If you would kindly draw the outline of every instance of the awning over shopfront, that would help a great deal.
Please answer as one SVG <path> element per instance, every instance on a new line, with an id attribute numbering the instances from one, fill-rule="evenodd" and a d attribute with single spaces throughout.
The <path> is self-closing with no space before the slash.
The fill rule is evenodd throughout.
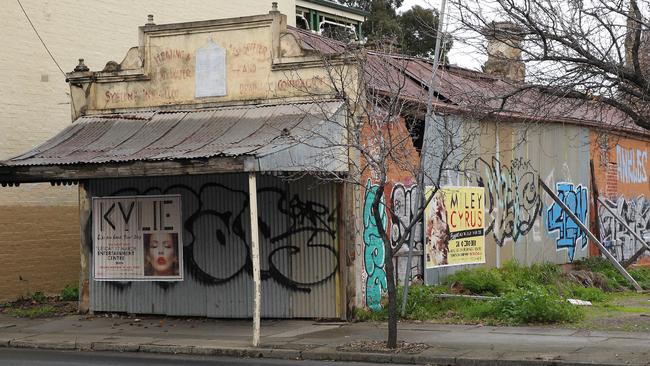
<path id="1" fill-rule="evenodd" d="M 252 171 L 269 172 L 291 172 L 302 171 L 325 172 L 347 172 L 347 159 L 345 118 L 346 114 L 344 104 L 336 99 L 319 102 L 235 106 L 206 109 L 140 112 L 83 116 L 51 139 L 22 155 L 0 162 L 0 182 L 4 184 L 45 181 L 72 180 L 128 176 L 170 175 Z"/>

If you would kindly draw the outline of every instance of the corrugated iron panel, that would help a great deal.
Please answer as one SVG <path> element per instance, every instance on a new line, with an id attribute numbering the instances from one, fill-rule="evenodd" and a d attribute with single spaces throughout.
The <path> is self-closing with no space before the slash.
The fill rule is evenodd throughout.
<path id="1" fill-rule="evenodd" d="M 183 236 L 185 265 L 184 282 L 91 282 L 91 310 L 97 311 L 238 318 L 250 317 L 252 313 L 252 284 L 249 253 L 250 233 L 246 174 L 211 175 L 160 177 L 141 179 L 107 179 L 90 181 L 89 190 L 93 196 L 154 194 L 180 194 L 182 204 Z M 328 274 L 337 270 L 338 258 L 330 254 L 336 251 L 335 230 L 335 184 L 308 179 L 285 181 L 273 176 L 258 176 L 258 202 L 263 280 L 262 291 L 262 313 L 264 317 L 277 318 L 306 317 L 336 317 L 336 279 Z"/>
<path id="2" fill-rule="evenodd" d="M 217 156 L 255 155 L 256 151 L 275 140 L 289 147 L 300 143 L 295 140 L 277 140 L 282 136 L 291 133 L 292 129 L 299 129 L 301 122 L 307 120 L 311 122 L 313 118 L 327 119 L 344 105 L 339 101 L 325 101 L 316 103 L 302 103 L 229 107 L 202 110 L 137 114 L 116 114 L 81 118 L 58 135 L 28 153 L 6 161 L 7 165 L 19 166 L 30 165 L 50 165 L 158 160 L 169 159 L 203 158 Z"/>

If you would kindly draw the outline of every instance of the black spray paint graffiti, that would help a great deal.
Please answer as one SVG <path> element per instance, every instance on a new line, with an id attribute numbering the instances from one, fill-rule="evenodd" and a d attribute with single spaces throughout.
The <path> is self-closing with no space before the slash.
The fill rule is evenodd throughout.
<path id="1" fill-rule="evenodd" d="M 262 268 L 261 275 L 263 280 L 272 279 L 286 288 L 297 291 L 310 292 L 310 287 L 326 282 L 336 274 L 339 264 L 337 251 L 333 244 L 336 234 L 336 208 L 331 209 L 320 203 L 302 199 L 296 194 L 292 195 L 279 188 L 270 187 L 258 189 L 258 204 L 273 202 L 273 208 L 267 208 L 268 217 L 258 217 L 261 242 L 271 246 L 266 259 L 267 268 Z M 113 193 L 112 196 L 125 195 L 168 194 L 179 193 L 183 194 L 183 206 L 192 208 L 184 223 L 185 232 L 184 259 L 190 274 L 199 281 L 205 284 L 222 284 L 230 281 L 244 273 L 252 276 L 252 265 L 247 227 L 244 223 L 248 216 L 248 192 L 241 190 L 233 189 L 219 183 L 208 183 L 201 186 L 198 191 L 186 185 L 173 185 L 166 188 L 151 187 L 143 191 L 133 188 L 123 189 Z M 318 260 L 324 263 L 331 263 L 330 268 L 325 268 L 319 273 L 292 273 L 287 257 L 296 258 L 309 255 L 328 256 L 330 260 Z M 214 197 L 228 197 L 229 205 L 221 205 L 205 198 L 208 194 Z M 224 265 L 215 268 L 208 262 L 220 259 Z M 163 282 L 157 282 L 166 288 L 171 285 Z M 111 283 L 122 287 L 128 283 Z M 212 257 L 206 257 L 204 253 L 212 253 Z"/>
<path id="2" fill-rule="evenodd" d="M 416 185 L 407 188 L 402 183 L 396 183 L 393 188 L 391 195 L 392 223 L 391 228 L 391 243 L 393 247 L 396 247 L 401 237 L 406 231 L 406 227 L 411 221 L 415 215 L 416 202 L 418 197 L 418 190 Z M 422 250 L 422 238 L 421 225 L 416 225 L 414 232 L 414 250 Z M 409 239 L 407 235 L 407 244 Z"/>
<path id="3" fill-rule="evenodd" d="M 620 261 L 626 260 L 633 256 L 641 247 L 632 234 L 604 207 L 599 208 L 600 231 L 601 239 L 608 250 Z M 631 228 L 642 238 L 647 240 L 650 235 L 650 202 L 643 196 L 639 196 L 638 198 L 626 200 L 623 196 L 614 201 L 605 199 L 605 203 Z"/>
<path id="4" fill-rule="evenodd" d="M 529 161 L 521 158 L 513 160 L 509 168 L 493 157 L 491 163 L 480 158 L 475 161 L 475 168 L 478 173 L 484 175 L 486 182 L 480 175 L 477 181 L 478 185 L 486 187 L 488 200 L 486 206 L 488 217 L 486 233 L 492 233 L 497 245 L 502 246 L 508 238 L 516 242 L 519 238 L 528 234 L 533 228 L 535 221 L 542 211 L 542 203 L 539 193 L 538 180 L 539 176 Z"/>

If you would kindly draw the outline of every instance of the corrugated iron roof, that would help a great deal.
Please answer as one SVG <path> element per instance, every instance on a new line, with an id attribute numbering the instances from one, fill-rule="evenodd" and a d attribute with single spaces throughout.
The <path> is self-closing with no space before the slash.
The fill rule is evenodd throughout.
<path id="1" fill-rule="evenodd" d="M 22 166 L 115 163 L 135 161 L 151 161 L 206 158 L 221 156 L 249 156 L 262 157 L 270 152 L 284 150 L 300 144 L 301 139 L 309 139 L 308 134 L 333 121 L 342 109 L 343 103 L 337 100 L 284 104 L 235 106 L 201 110 L 100 115 L 81 117 L 54 137 L 26 153 L 2 162 L 8 166 Z"/>
<path id="2" fill-rule="evenodd" d="M 454 66 L 442 66 L 438 69 L 435 93 L 441 103 L 456 109 L 478 114 L 482 113 L 516 118 L 552 122 L 570 123 L 616 129 L 639 134 L 650 135 L 648 131 L 636 125 L 627 115 L 608 105 L 594 101 L 587 102 L 570 98 L 559 98 L 535 89 L 534 85 L 516 84 L 486 73 Z M 393 53 L 369 51 L 364 68 L 367 83 L 370 88 L 380 92 L 392 94 L 398 93 L 403 98 L 422 103 L 426 100 L 433 70 L 432 62 L 428 59 Z M 293 33 L 303 45 L 326 55 L 344 52 L 348 46 L 344 43 L 296 28 L 288 27 L 289 32 Z"/>

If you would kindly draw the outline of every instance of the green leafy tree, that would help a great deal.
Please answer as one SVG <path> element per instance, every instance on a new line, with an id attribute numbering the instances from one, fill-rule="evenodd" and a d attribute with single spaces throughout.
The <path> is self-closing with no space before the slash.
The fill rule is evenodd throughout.
<path id="1" fill-rule="evenodd" d="M 402 14 L 397 14 L 397 10 L 402 4 L 404 0 L 338 0 L 344 5 L 368 11 L 369 15 L 363 25 L 364 33 L 369 44 L 384 43 L 390 42 L 396 44 L 399 48 L 401 53 L 414 56 L 427 57 L 432 57 L 435 46 L 439 15 L 436 9 L 426 9 L 417 5 Z M 443 60 L 447 60 L 444 56 L 451 47 L 451 40 L 444 43 L 443 53 Z"/>
<path id="2" fill-rule="evenodd" d="M 439 14 L 438 10 L 434 9 L 426 9 L 420 6 L 416 5 L 400 15 L 398 19 L 400 25 L 401 37 L 400 43 L 402 48 L 403 53 L 414 56 L 427 57 L 433 57 L 438 28 Z M 452 45 L 451 39 L 445 37 L 442 50 L 442 60 L 446 64 L 446 55 Z"/>

